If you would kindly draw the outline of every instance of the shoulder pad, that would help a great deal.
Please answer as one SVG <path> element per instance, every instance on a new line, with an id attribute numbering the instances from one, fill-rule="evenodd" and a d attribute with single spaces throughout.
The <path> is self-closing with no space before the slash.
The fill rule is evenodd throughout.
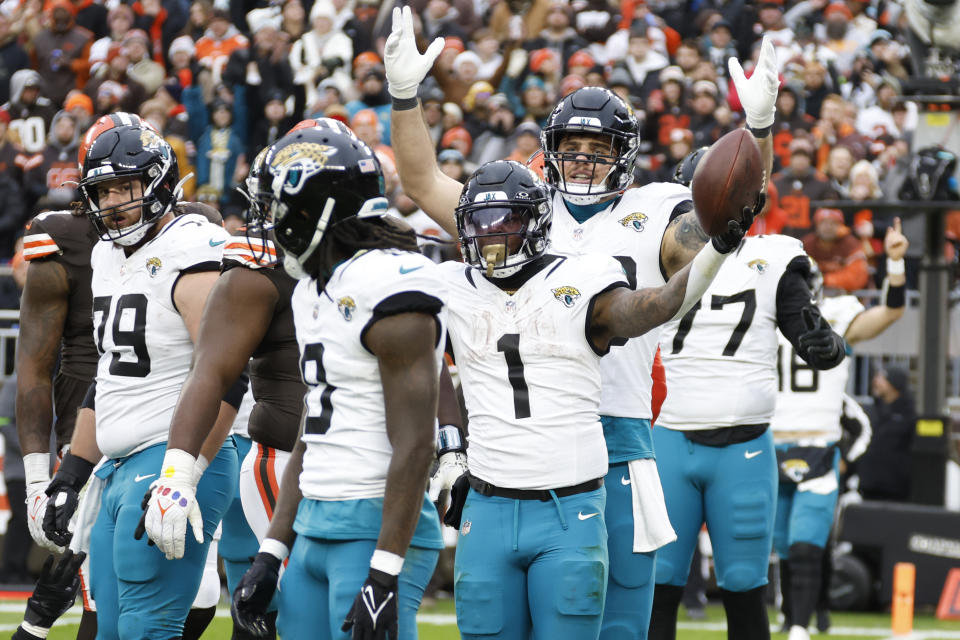
<path id="1" fill-rule="evenodd" d="M 90 223 L 85 216 L 76 216 L 70 211 L 43 212 L 26 224 L 23 240 L 24 244 L 23 255 L 25 260 L 30 261 L 61 253 L 66 249 L 79 249 L 78 243 L 82 243 L 84 250 L 89 250 Z"/>
<path id="2" fill-rule="evenodd" d="M 263 239 L 256 237 L 249 237 L 241 233 L 240 235 L 232 236 L 225 245 L 223 253 L 224 264 L 229 261 L 238 263 L 243 266 L 254 269 L 274 267 L 278 262 L 278 255 L 274 243 L 269 239 Z"/>

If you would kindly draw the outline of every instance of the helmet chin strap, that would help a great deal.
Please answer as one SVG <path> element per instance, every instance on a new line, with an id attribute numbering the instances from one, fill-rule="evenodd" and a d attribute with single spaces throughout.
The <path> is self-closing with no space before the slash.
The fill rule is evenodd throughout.
<path id="1" fill-rule="evenodd" d="M 327 198 L 321 217 L 318 222 L 310 243 L 304 252 L 298 256 L 293 256 L 293 254 L 286 252 L 284 258 L 284 269 L 293 277 L 299 279 L 310 277 L 304 268 L 304 264 L 310 258 L 322 239 L 331 217 L 336 203 L 335 198 Z"/>

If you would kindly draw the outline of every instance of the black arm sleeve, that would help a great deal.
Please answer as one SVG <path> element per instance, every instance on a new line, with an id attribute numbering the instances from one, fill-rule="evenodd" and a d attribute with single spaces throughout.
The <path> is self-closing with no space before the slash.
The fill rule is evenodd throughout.
<path id="1" fill-rule="evenodd" d="M 237 379 L 227 390 L 222 400 L 233 407 L 235 410 L 239 411 L 241 405 L 244 397 L 249 387 L 249 378 L 248 371 L 244 370 Z"/>
<path id="2" fill-rule="evenodd" d="M 819 370 L 825 370 L 837 366 L 845 356 L 844 339 L 832 331 L 832 335 L 836 342 L 836 357 L 826 360 L 808 353 L 799 344 L 800 335 L 807 330 L 801 314 L 801 309 L 812 305 L 812 295 L 806 281 L 809 272 L 809 260 L 804 256 L 798 256 L 789 263 L 778 284 L 776 303 L 776 320 L 781 331 L 793 346 L 796 352 L 810 365 Z"/>

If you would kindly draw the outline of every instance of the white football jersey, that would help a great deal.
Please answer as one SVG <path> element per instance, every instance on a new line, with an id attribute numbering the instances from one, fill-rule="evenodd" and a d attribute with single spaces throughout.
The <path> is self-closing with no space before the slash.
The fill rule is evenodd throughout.
<path id="1" fill-rule="evenodd" d="M 807 364 L 795 351 L 791 343 L 778 331 L 779 346 L 778 359 L 778 392 L 775 413 L 771 424 L 776 442 L 798 441 L 798 432 L 809 433 L 813 437 L 831 442 L 837 442 L 841 436 L 840 418 L 843 406 L 843 398 L 850 370 L 850 359 L 846 359 L 837 366 L 829 370 L 819 371 Z M 825 298 L 819 306 L 822 314 L 837 334 L 843 336 L 856 316 L 865 310 L 857 297 L 846 295 L 837 297 Z M 778 432 L 791 432 L 791 437 L 778 436 Z"/>
<path id="2" fill-rule="evenodd" d="M 607 453 L 599 415 L 601 355 L 591 346 L 586 334 L 594 297 L 607 289 L 628 284 L 620 263 L 609 257 L 595 254 L 567 258 L 557 257 L 510 295 L 486 279 L 479 270 L 453 261 L 439 265 L 447 281 L 450 308 L 449 327 L 469 417 L 469 467 L 472 474 L 497 486 L 519 489 L 548 489 L 575 485 L 607 474 Z"/>
<path id="3" fill-rule="evenodd" d="M 783 235 L 747 237 L 742 247 L 724 262 L 704 296 L 683 318 L 666 323 L 661 338 L 661 354 L 666 372 L 667 394 L 657 425 L 679 430 L 692 430 L 751 424 L 769 423 L 774 411 L 777 385 L 776 371 L 777 352 L 776 296 L 780 280 L 790 262 L 796 257 L 805 255 L 799 240 Z"/>
<path id="4" fill-rule="evenodd" d="M 597 253 L 618 257 L 635 277 L 637 289 L 661 286 L 665 283 L 660 266 L 660 251 L 662 239 L 672 211 L 679 203 L 692 198 L 689 189 L 679 184 L 667 183 L 653 183 L 642 187 L 627 190 L 616 205 L 594 215 L 581 224 L 569 212 L 560 194 L 555 192 L 553 202 L 553 225 L 550 251 L 563 255 L 580 255 L 586 253 Z M 651 419 L 652 366 L 662 329 L 657 328 L 622 345 L 614 347 L 601 364 L 602 383 L 600 413 L 607 416 Z"/>
<path id="5" fill-rule="evenodd" d="M 301 373 L 308 388 L 305 400 L 307 415 L 303 438 L 306 444 L 300 486 L 304 497 L 317 500 L 351 500 L 383 497 L 392 450 L 387 435 L 383 392 L 377 357 L 364 344 L 365 331 L 378 319 L 402 310 L 417 310 L 436 313 L 439 339 L 435 349 L 438 372 L 442 366 L 446 317 L 446 290 L 436 265 L 423 255 L 397 250 L 374 250 L 361 252 L 337 267 L 323 291 L 317 292 L 317 281 L 310 279 L 301 280 L 293 291 L 292 302 L 296 332 L 301 354 Z"/>
<path id="6" fill-rule="evenodd" d="M 153 238 L 127 257 L 122 247 L 109 242 L 98 242 L 91 253 L 94 339 L 101 354 L 96 377 L 97 442 L 102 453 L 109 458 L 119 458 L 167 440 L 171 418 L 183 383 L 190 369 L 193 343 L 173 299 L 174 288 L 183 272 L 193 269 L 218 270 L 223 246 L 230 235 L 221 227 L 210 223 L 202 215 L 190 214 L 174 218 Z"/>

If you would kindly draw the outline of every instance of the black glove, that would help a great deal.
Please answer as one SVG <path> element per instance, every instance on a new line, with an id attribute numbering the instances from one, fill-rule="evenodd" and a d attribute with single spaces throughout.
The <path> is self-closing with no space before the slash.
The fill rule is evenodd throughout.
<path id="1" fill-rule="evenodd" d="M 43 529 L 48 538 L 59 546 L 68 546 L 73 534 L 69 531 L 69 523 L 79 504 L 79 494 L 94 468 L 94 464 L 68 452 L 64 457 L 59 468 L 46 490 L 46 494 L 50 497 L 43 521 Z"/>
<path id="2" fill-rule="evenodd" d="M 397 601 L 398 577 L 371 568 L 368 576 L 356 598 L 341 627 L 342 631 L 352 631 L 352 640 L 387 640 L 388 636 L 392 640 L 398 640 L 398 610 Z"/>
<path id="3" fill-rule="evenodd" d="M 740 220 L 728 220 L 727 231 L 711 238 L 714 248 L 720 253 L 724 254 L 729 253 L 737 248 L 751 226 L 755 216 L 758 211 L 756 204 L 753 208 L 744 207 L 741 214 Z M 762 209 L 763 205 L 761 201 L 758 206 Z"/>
<path id="4" fill-rule="evenodd" d="M 54 555 L 49 555 L 43 566 L 40 577 L 33 592 L 27 603 L 24 622 L 39 627 L 48 628 L 74 604 L 81 582 L 78 571 L 86 556 L 84 552 L 76 554 L 68 549 L 53 569 Z"/>
<path id="5" fill-rule="evenodd" d="M 818 362 L 831 362 L 836 359 L 842 348 L 839 342 L 837 334 L 833 331 L 829 324 L 821 315 L 818 308 L 811 305 L 801 309 L 801 316 L 807 330 L 798 336 L 798 344 L 800 352 L 806 358 L 812 358 Z"/>
<path id="6" fill-rule="evenodd" d="M 153 491 L 153 483 L 148 487 L 141 502 L 141 508 L 143 512 L 134 533 L 134 538 L 139 541 L 145 533 L 145 522 L 146 514 Z M 153 541 L 148 535 L 147 540 L 148 546 L 155 546 Z"/>
<path id="7" fill-rule="evenodd" d="M 231 614 L 235 626 L 255 637 L 271 637 L 272 624 L 266 611 L 272 599 L 278 584 L 281 560 L 269 553 L 258 552 L 251 566 L 242 577 L 233 594 L 231 605 Z"/>

